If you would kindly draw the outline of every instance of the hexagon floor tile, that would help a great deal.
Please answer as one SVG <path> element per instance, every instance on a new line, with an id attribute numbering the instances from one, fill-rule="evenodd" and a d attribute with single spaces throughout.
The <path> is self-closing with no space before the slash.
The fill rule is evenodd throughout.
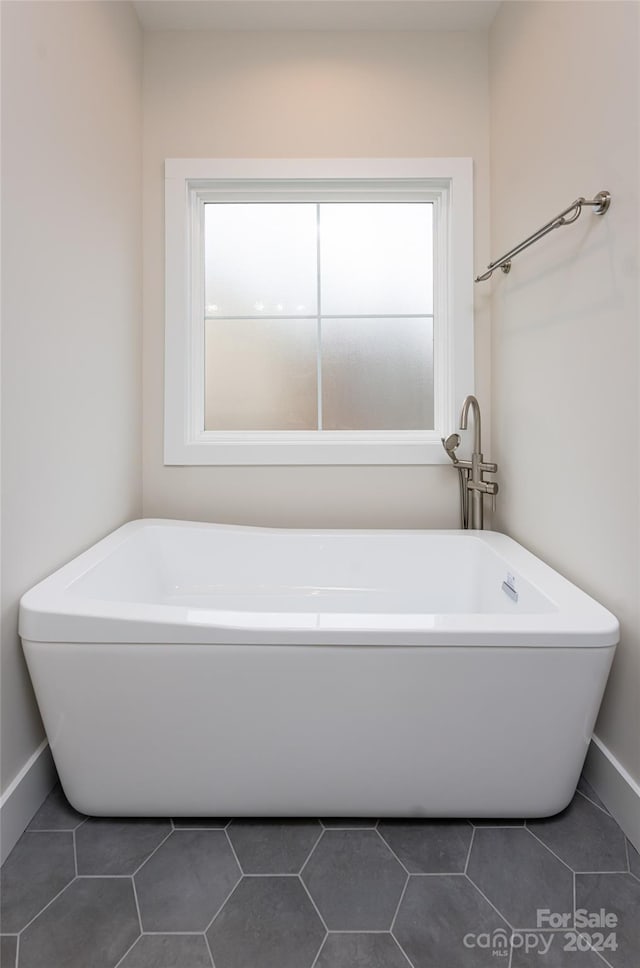
<path id="1" fill-rule="evenodd" d="M 527 822 L 529 829 L 575 872 L 606 871 L 626 871 L 627 859 L 625 837 L 613 818 L 583 796 L 576 796 L 570 805 L 561 813 L 553 817 Z"/>
<path id="2" fill-rule="evenodd" d="M 596 805 L 600 807 L 604 812 L 609 813 L 604 803 L 598 796 L 585 778 L 581 776 L 576 789 L 581 792 L 583 796 L 587 798 Z"/>
<path id="3" fill-rule="evenodd" d="M 0 968 L 14 968 L 16 959 L 17 947 L 17 935 L 6 935 L 0 937 Z"/>
<path id="4" fill-rule="evenodd" d="M 463 873 L 474 829 L 466 821 L 380 821 L 378 831 L 410 873 Z"/>
<path id="5" fill-rule="evenodd" d="M 269 877 L 248 876 L 243 879 L 207 932 L 207 937 L 216 968 L 248 968 L 254 966 L 261 968 L 311 968 L 325 935 L 324 928 L 298 877 L 277 876 Z"/>
<path id="6" fill-rule="evenodd" d="M 583 950 L 577 947 L 578 942 L 563 932 L 534 932 L 528 939 L 526 933 L 513 952 L 511 968 L 606 968 L 605 964 L 597 953 L 591 950 Z"/>
<path id="7" fill-rule="evenodd" d="M 112 968 L 131 946 L 140 932 L 132 882 L 130 878 L 78 878 L 48 907 L 32 923 L 21 935 L 19 954 L 19 968 Z"/>
<path id="8" fill-rule="evenodd" d="M 494 930 L 497 945 L 505 942 L 504 919 L 521 928 L 534 922 L 537 908 L 572 912 L 574 876 L 577 907 L 615 912 L 617 949 L 604 951 L 606 962 L 592 951 L 567 951 L 564 932 L 535 931 L 539 945 L 552 939 L 546 952 L 515 947 L 510 968 L 639 968 L 640 858 L 591 789 L 582 781 L 571 807 L 553 819 L 529 821 L 486 818 L 468 822 L 337 817 L 321 820 L 228 820 L 224 818 L 185 818 L 170 820 L 93 820 L 74 811 L 56 786 L 34 818 L 0 871 L 0 968 L 214 968 L 210 947 L 215 948 L 215 968 L 505 968 L 508 961 L 479 946 L 464 945 L 465 935 Z M 246 870 L 243 877 L 235 852 Z"/>
<path id="9" fill-rule="evenodd" d="M 391 934 L 383 933 L 330 933 L 327 937 L 314 968 L 411 968 L 410 963 Z"/>
<path id="10" fill-rule="evenodd" d="M 118 968 L 212 968 L 212 962 L 204 935 L 142 935 L 120 964 Z"/>
<path id="11" fill-rule="evenodd" d="M 68 803 L 60 785 L 57 784 L 33 818 L 27 829 L 31 830 L 74 830 L 87 818 L 79 813 Z"/>
<path id="12" fill-rule="evenodd" d="M 134 879 L 137 892 L 143 930 L 155 932 L 203 932 L 240 878 L 241 874 L 224 830 L 199 830 L 176 830 L 169 837 L 139 870 Z"/>
<path id="13" fill-rule="evenodd" d="M 615 950 L 607 950 L 603 952 L 608 962 L 615 968 L 638 968 L 640 955 L 640 884 L 630 873 L 576 874 L 576 910 L 584 909 L 588 912 L 600 912 L 603 908 L 606 913 L 615 914 L 617 921 L 614 931 L 617 946 Z"/>
<path id="14" fill-rule="evenodd" d="M 275 820 L 234 820 L 228 828 L 227 832 L 237 856 L 239 862 L 245 874 L 291 874 L 299 872 L 322 833 L 322 829 L 317 821 L 310 821 L 290 819 L 281 821 Z"/>
<path id="15" fill-rule="evenodd" d="M 98 818 L 87 820 L 76 833 L 76 844 L 78 871 L 79 875 L 132 875 L 144 862 L 172 830 L 171 824 L 166 820 L 109 820 Z"/>
<path id="16" fill-rule="evenodd" d="M 485 828 L 476 829 L 466 874 L 514 928 L 536 928 L 538 921 L 537 910 L 547 908 L 553 912 L 567 913 L 573 911 L 573 873 L 525 828 Z"/>
<path id="17" fill-rule="evenodd" d="M 325 830 L 302 873 L 302 878 L 329 929 L 364 931 L 389 930 L 407 878 L 407 874 L 376 830 Z"/>
<path id="18" fill-rule="evenodd" d="M 25 832 L 3 866 L 0 875 L 0 923 L 3 933 L 14 933 L 23 929 L 75 876 L 75 867 L 73 845 L 73 836 L 71 832 Z"/>
<path id="19" fill-rule="evenodd" d="M 399 908 L 393 929 L 394 935 L 416 968 L 493 968 L 501 962 L 491 952 L 482 946 L 482 935 L 498 932 L 504 937 L 508 936 L 508 926 L 467 878 L 463 875 L 443 875 L 439 876 L 412 876 Z"/>

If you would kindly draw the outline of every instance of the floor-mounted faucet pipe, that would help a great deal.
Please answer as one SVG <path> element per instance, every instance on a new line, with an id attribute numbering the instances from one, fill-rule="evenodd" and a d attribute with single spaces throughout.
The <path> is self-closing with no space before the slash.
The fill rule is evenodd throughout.
<path id="1" fill-rule="evenodd" d="M 484 461 L 482 452 L 480 407 L 475 396 L 468 394 L 463 403 L 460 418 L 460 430 L 467 430 L 469 412 L 473 411 L 474 425 L 474 442 L 471 460 L 459 460 L 455 452 L 461 441 L 459 433 L 453 433 L 442 439 L 444 449 L 459 474 L 460 494 L 461 526 L 464 529 L 482 529 L 484 525 L 483 504 L 485 494 L 490 494 L 494 499 L 498 491 L 497 481 L 484 481 L 484 473 L 497 474 L 497 464 Z"/>

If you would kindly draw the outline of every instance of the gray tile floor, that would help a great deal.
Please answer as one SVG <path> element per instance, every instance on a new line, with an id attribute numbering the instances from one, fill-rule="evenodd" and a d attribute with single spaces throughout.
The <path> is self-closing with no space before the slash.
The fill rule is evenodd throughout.
<path id="1" fill-rule="evenodd" d="M 284 820 L 280 821 L 209 819 L 109 820 L 85 818 L 71 809 L 59 787 L 51 793 L 1 870 L 1 968 L 489 968 L 603 968 L 640 968 L 640 858 L 586 782 L 582 781 L 570 807 L 557 817 L 535 821 Z M 616 925 L 573 924 L 580 911 L 602 918 L 603 911 Z"/>

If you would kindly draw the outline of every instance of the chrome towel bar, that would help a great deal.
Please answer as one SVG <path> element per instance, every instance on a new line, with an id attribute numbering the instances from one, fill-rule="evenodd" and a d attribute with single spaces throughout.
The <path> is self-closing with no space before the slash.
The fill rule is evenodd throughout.
<path id="1" fill-rule="evenodd" d="M 475 278 L 475 282 L 480 282 L 488 280 L 496 269 L 500 268 L 505 275 L 510 271 L 512 258 L 553 230 L 562 226 L 570 224 L 578 219 L 584 206 L 592 206 L 596 215 L 603 215 L 608 209 L 611 202 L 611 196 L 608 191 L 604 190 L 597 193 L 593 199 L 578 198 L 562 212 L 504 255 L 487 266 L 487 270 Z"/>

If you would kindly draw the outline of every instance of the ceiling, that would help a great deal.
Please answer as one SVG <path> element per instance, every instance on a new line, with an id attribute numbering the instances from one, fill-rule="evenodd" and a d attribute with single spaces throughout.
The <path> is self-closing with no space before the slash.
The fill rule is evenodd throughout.
<path id="1" fill-rule="evenodd" d="M 449 31 L 485 29 L 490 25 L 500 4 L 499 0 L 135 0 L 134 5 L 143 28 L 147 30 L 423 30 Z"/>

